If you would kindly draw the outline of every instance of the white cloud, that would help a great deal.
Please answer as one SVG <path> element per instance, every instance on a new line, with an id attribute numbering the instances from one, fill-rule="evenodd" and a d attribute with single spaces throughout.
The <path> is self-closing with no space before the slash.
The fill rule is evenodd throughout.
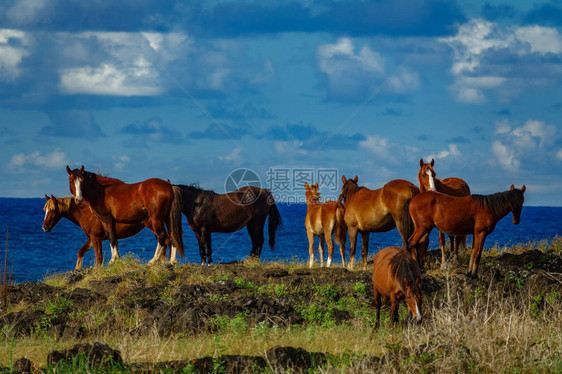
<path id="1" fill-rule="evenodd" d="M 418 73 L 407 69 L 401 69 L 396 73 L 392 75 L 388 79 L 388 84 L 389 88 L 392 92 L 401 94 L 410 92 L 415 90 L 419 88 L 420 84 L 420 79 Z"/>
<path id="2" fill-rule="evenodd" d="M 389 139 L 382 137 L 378 135 L 368 135 L 366 139 L 359 142 L 360 146 L 365 148 L 375 154 L 381 157 L 385 157 L 389 155 L 391 146 L 389 140 Z"/>
<path id="3" fill-rule="evenodd" d="M 548 62 L 539 58 L 548 53 L 562 54 L 562 35 L 554 28 L 538 26 L 512 27 L 504 27 L 492 22 L 481 19 L 472 19 L 460 26 L 456 35 L 437 40 L 450 46 L 454 53 L 454 60 L 450 70 L 456 80 L 451 86 L 451 90 L 458 101 L 473 104 L 485 102 L 489 92 L 496 92 L 504 101 L 509 99 L 529 86 L 542 86 L 558 80 L 561 74 L 560 69 L 555 68 Z M 497 57 L 501 61 L 494 61 Z M 557 79 L 552 79 L 553 74 Z"/>
<path id="4" fill-rule="evenodd" d="M 454 156 L 460 156 L 461 154 L 456 144 L 452 143 L 453 144 L 449 144 L 448 149 L 444 150 L 441 151 L 436 154 L 434 154 L 426 156 L 426 159 L 445 159 Z"/>
<path id="5" fill-rule="evenodd" d="M 559 149 L 556 154 L 556 158 L 561 161 L 562 161 L 562 149 Z"/>
<path id="6" fill-rule="evenodd" d="M 62 167 L 68 163 L 65 152 L 56 150 L 50 153 L 44 154 L 38 151 L 27 154 L 21 153 L 12 156 L 8 165 L 10 169 L 16 169 L 28 167 L 54 168 L 58 168 Z"/>
<path id="7" fill-rule="evenodd" d="M 532 160 L 543 160 L 546 158 L 559 157 L 560 151 L 552 147 L 556 138 L 556 128 L 541 121 L 530 119 L 521 126 L 511 126 L 507 120 L 496 123 L 495 140 L 492 144 L 492 151 L 496 159 L 500 166 L 509 171 L 518 171 L 521 164 L 521 159 Z"/>
<path id="8" fill-rule="evenodd" d="M 30 54 L 29 50 L 31 43 L 29 35 L 23 31 L 8 29 L 0 29 L 0 80 L 12 81 L 20 75 L 20 70 L 19 66 L 23 58 L 28 56 Z"/>
<path id="9" fill-rule="evenodd" d="M 229 154 L 225 156 L 219 156 L 220 160 L 229 162 L 238 163 L 242 161 L 243 149 L 244 148 L 239 147 L 235 147 Z"/>
<path id="10" fill-rule="evenodd" d="M 45 10 L 49 4 L 49 0 L 20 0 L 15 2 L 15 4 L 6 11 L 7 18 L 17 23 L 27 23 L 35 21 L 40 16 L 46 17 Z"/>
<path id="11" fill-rule="evenodd" d="M 127 166 L 127 165 L 130 161 L 130 157 L 125 155 L 121 155 L 123 156 L 112 156 L 112 158 L 115 162 L 114 167 L 117 169 L 122 169 Z"/>

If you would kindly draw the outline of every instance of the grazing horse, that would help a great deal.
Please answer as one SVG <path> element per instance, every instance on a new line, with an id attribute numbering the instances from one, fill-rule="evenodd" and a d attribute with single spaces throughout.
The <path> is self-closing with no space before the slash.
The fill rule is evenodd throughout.
<path id="1" fill-rule="evenodd" d="M 391 307 L 391 318 L 392 322 L 398 322 L 398 309 L 401 301 L 405 300 L 410 315 L 416 323 L 422 321 L 422 300 L 423 294 L 421 288 L 421 273 L 417 261 L 413 259 L 410 253 L 402 248 L 391 246 L 380 250 L 374 257 L 373 274 L 373 286 L 375 302 L 375 306 L 377 311 L 375 329 L 379 326 L 381 302 L 381 295 L 390 299 Z"/>
<path id="2" fill-rule="evenodd" d="M 428 191 L 437 191 L 448 195 L 460 197 L 470 195 L 470 189 L 467 183 L 463 180 L 459 178 L 453 177 L 446 178 L 442 180 L 435 178 L 436 174 L 433 167 L 434 165 L 434 158 L 428 163 L 424 163 L 422 158 L 420 160 L 420 169 L 418 173 L 418 179 L 421 192 Z M 449 235 L 451 246 L 451 253 L 454 249 L 455 255 L 458 259 L 458 249 L 461 244 L 466 248 L 466 235 L 459 236 Z M 444 233 L 439 232 L 439 244 L 441 249 L 442 255 L 441 267 L 444 268 L 446 264 L 445 251 L 446 243 Z"/>
<path id="3" fill-rule="evenodd" d="M 181 214 L 181 196 L 175 193 L 170 183 L 161 179 L 153 178 L 138 183 L 128 184 L 120 180 L 106 177 L 86 171 L 83 166 L 79 169 L 72 170 L 67 166 L 70 190 L 79 205 L 83 201 L 87 201 L 96 217 L 100 219 L 105 230 L 108 234 L 112 255 L 110 264 L 119 258 L 116 223 L 138 224 L 150 220 L 150 228 L 156 236 L 158 244 L 153 258 L 149 261 L 149 265 L 160 261 L 166 246 L 166 240 L 169 234 L 171 252 L 170 257 L 170 263 L 177 264 L 176 251 L 183 257 L 183 248 Z"/>
<path id="4" fill-rule="evenodd" d="M 46 232 L 50 232 L 57 225 L 61 218 L 65 218 L 82 228 L 88 239 L 79 250 L 77 258 L 76 269 L 81 269 L 83 265 L 83 258 L 88 251 L 93 247 L 95 252 L 96 266 L 102 266 L 103 262 L 102 245 L 102 241 L 109 238 L 101 222 L 92 212 L 88 203 L 84 201 L 78 206 L 72 197 L 67 197 L 59 198 L 45 195 L 46 201 L 44 208 L 45 215 L 42 229 Z M 116 234 L 118 239 L 122 239 L 134 236 L 144 228 L 150 226 L 150 221 L 145 221 L 144 223 L 126 224 L 116 223 Z M 162 260 L 166 259 L 164 251 Z"/>
<path id="5" fill-rule="evenodd" d="M 343 201 L 345 209 L 345 223 L 349 231 L 350 249 L 349 268 L 353 267 L 355 259 L 355 253 L 358 231 L 362 236 L 362 268 L 366 270 L 368 250 L 369 232 L 385 232 L 397 227 L 406 249 L 409 229 L 403 225 L 407 220 L 403 221 L 404 206 L 411 198 L 419 193 L 419 188 L 409 181 L 399 179 L 388 182 L 381 188 L 374 190 L 357 186 L 358 177 L 356 176 L 352 179 L 347 179 L 342 175 L 343 186 L 338 201 Z"/>
<path id="6" fill-rule="evenodd" d="M 320 194 L 318 191 L 318 183 L 310 185 L 305 181 L 305 194 L 307 202 L 307 212 L 305 222 L 309 244 L 309 267 L 312 267 L 314 260 L 314 236 L 319 236 L 319 248 L 320 264 L 323 265 L 324 243 L 325 239 L 328 249 L 328 258 L 326 264 L 327 268 L 331 265 L 334 248 L 332 237 L 335 231 L 335 240 L 339 247 L 343 266 L 346 267 L 345 254 L 345 244 L 347 228 L 344 219 L 344 207 L 340 202 L 332 201 L 320 202 Z"/>
<path id="7" fill-rule="evenodd" d="M 225 194 L 218 194 L 213 191 L 205 190 L 193 185 L 175 185 L 173 189 L 178 191 L 182 198 L 182 211 L 187 218 L 188 223 L 195 233 L 199 246 L 202 265 L 210 265 L 212 261 L 211 232 L 229 233 L 241 230 L 245 225 L 252 241 L 252 248 L 250 257 L 259 259 L 264 241 L 264 236 L 263 232 L 266 218 L 269 216 L 268 232 L 270 249 L 275 247 L 275 234 L 278 227 L 282 225 L 282 220 L 272 194 L 269 190 L 251 186 L 247 186 Z"/>
<path id="8" fill-rule="evenodd" d="M 512 184 L 510 190 L 489 195 L 472 195 L 464 197 L 455 197 L 437 192 L 429 191 L 420 194 L 412 198 L 408 208 L 414 227 L 414 231 L 408 242 L 410 248 L 415 245 L 435 227 L 439 230 L 450 235 L 466 235 L 473 234 L 473 246 L 468 271 L 469 276 L 476 277 L 481 254 L 486 236 L 494 230 L 496 223 L 510 212 L 512 213 L 513 223 L 517 225 L 520 221 L 520 215 L 524 199 L 525 186 L 517 190 Z"/>

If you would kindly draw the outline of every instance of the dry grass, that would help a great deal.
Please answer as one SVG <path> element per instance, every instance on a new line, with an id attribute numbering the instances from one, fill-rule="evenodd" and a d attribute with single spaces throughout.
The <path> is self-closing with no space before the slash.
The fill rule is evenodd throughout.
<path id="1" fill-rule="evenodd" d="M 368 369 L 360 358 L 364 355 L 383 358 L 377 370 L 383 372 L 435 372 L 440 373 L 463 372 L 476 373 L 562 372 L 562 286 L 536 290 L 530 282 L 514 291 L 505 284 L 495 284 L 493 280 L 486 286 L 480 284 L 470 289 L 453 283 L 454 272 L 431 270 L 428 274 L 451 280 L 446 285 L 447 292 L 437 294 L 425 301 L 425 318 L 421 325 L 400 324 L 395 327 L 385 322 L 377 332 L 372 330 L 372 317 L 355 316 L 346 324 L 333 326 L 307 325 L 284 328 L 268 325 L 230 327 L 215 334 L 205 333 L 193 336 L 175 335 L 166 338 L 158 336 L 156 329 L 141 337 L 122 333 L 111 333 L 103 338 L 87 339 L 80 342 L 103 341 L 121 352 L 125 362 L 156 362 L 193 359 L 206 356 L 216 357 L 227 354 L 246 355 L 263 355 L 266 350 L 276 346 L 301 347 L 309 351 L 330 353 L 336 357 L 333 365 L 317 369 L 321 373 L 344 372 L 363 372 Z M 47 353 L 53 350 L 71 347 L 79 341 L 58 342 L 52 338 L 43 336 L 15 339 L 5 330 L 0 336 L 0 365 L 9 366 L 18 357 L 27 357 L 39 366 L 44 365 Z M 150 284 L 155 284 L 169 276 L 169 269 L 165 266 L 147 267 L 134 258 L 127 258 L 115 265 L 94 269 L 74 287 L 88 287 L 89 281 L 127 272 L 137 274 Z M 181 281 L 204 283 L 214 281 L 197 266 L 186 266 L 178 270 Z M 538 242 L 525 248 L 561 254 L 562 238 L 556 238 L 549 243 Z M 305 267 L 306 264 L 255 263 L 248 266 L 259 269 Z M 145 316 L 132 314 L 119 316 L 118 323 L 127 326 L 134 326 Z M 100 316 L 94 307 L 86 320 L 89 328 L 99 322 Z M 64 285 L 64 280 L 62 274 L 45 280 L 52 285 Z M 118 294 L 125 294 L 132 284 L 124 282 Z M 508 250 L 513 253 L 522 253 L 524 246 L 516 246 Z M 373 314 L 372 310 L 362 311 Z"/>

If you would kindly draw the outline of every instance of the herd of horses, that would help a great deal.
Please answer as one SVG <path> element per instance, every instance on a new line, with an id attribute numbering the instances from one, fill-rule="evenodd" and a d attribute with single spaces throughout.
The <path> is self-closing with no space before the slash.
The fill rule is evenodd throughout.
<path id="1" fill-rule="evenodd" d="M 443 267 L 446 263 L 446 235 L 450 237 L 451 249 L 457 258 L 459 245 L 466 247 L 466 235 L 473 235 L 472 248 L 467 275 L 476 277 L 485 237 L 493 231 L 497 222 L 511 211 L 514 225 L 519 223 L 526 187 L 517 190 L 512 184 L 510 190 L 489 195 L 471 195 L 469 186 L 460 178 L 436 178 L 433 159 L 427 164 L 420 158 L 419 187 L 404 179 L 394 179 L 375 191 L 358 184 L 358 176 L 348 180 L 343 176 L 341 193 L 337 201 L 321 201 L 318 183 L 304 185 L 307 204 L 305 223 L 309 245 L 309 267 L 314 264 L 314 238 L 319 236 L 319 250 L 320 264 L 324 265 L 324 241 L 328 248 L 326 266 L 331 266 L 335 241 L 339 246 L 343 266 L 346 267 L 345 244 L 348 234 L 350 245 L 348 267 L 354 267 L 357 236 L 361 233 L 362 245 L 362 268 L 366 269 L 370 232 L 384 232 L 397 228 L 402 238 L 403 246 L 382 248 L 373 258 L 373 283 L 378 326 L 382 295 L 390 300 L 392 321 L 398 320 L 398 303 L 405 301 L 413 320 L 421 320 L 421 269 L 424 265 L 432 229 L 438 228 Z M 212 264 L 211 232 L 231 233 L 246 227 L 252 242 L 251 258 L 259 259 L 264 241 L 264 225 L 268 217 L 269 247 L 274 248 L 277 229 L 282 226 L 282 220 L 274 198 L 269 189 L 247 186 L 225 194 L 220 194 L 191 185 L 174 185 L 167 181 L 155 178 L 132 184 L 86 171 L 83 167 L 71 170 L 67 165 L 71 197 L 58 198 L 45 195 L 43 231 L 49 232 L 64 217 L 79 225 L 89 238 L 78 252 L 76 270 L 82 267 L 84 254 L 93 246 L 97 265 L 103 265 L 102 240 L 109 240 L 111 251 L 111 263 L 119 259 L 118 240 L 135 235 L 147 226 L 154 234 L 157 242 L 156 251 L 149 264 L 165 261 L 166 247 L 170 247 L 170 263 L 177 264 L 177 253 L 183 256 L 182 212 L 198 241 L 202 265 Z"/>

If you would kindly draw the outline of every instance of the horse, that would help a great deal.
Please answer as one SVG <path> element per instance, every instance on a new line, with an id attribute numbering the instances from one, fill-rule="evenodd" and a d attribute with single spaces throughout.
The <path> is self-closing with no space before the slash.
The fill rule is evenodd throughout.
<path id="1" fill-rule="evenodd" d="M 278 227 L 282 227 L 282 220 L 273 196 L 269 190 L 251 186 L 246 186 L 234 191 L 224 194 L 219 194 L 209 190 L 205 190 L 193 185 L 174 185 L 174 190 L 178 192 L 182 199 L 182 206 L 181 210 L 186 217 L 189 225 L 194 232 L 198 241 L 202 265 L 211 265 L 212 259 L 211 232 L 217 232 L 228 233 L 240 231 L 245 225 L 252 242 L 252 247 L 250 258 L 259 259 L 264 241 L 264 236 L 263 232 L 266 218 L 269 217 L 268 231 L 269 235 L 269 246 L 273 249 L 275 245 L 275 234 Z"/>
<path id="2" fill-rule="evenodd" d="M 309 244 L 309 267 L 312 267 L 314 260 L 314 236 L 319 236 L 319 245 L 318 249 L 320 258 L 320 264 L 323 265 L 324 241 L 326 241 L 328 249 L 328 258 L 325 266 L 330 267 L 332 261 L 334 246 L 332 236 L 335 232 L 335 240 L 339 247 L 343 266 L 346 267 L 345 254 L 345 245 L 347 228 L 344 219 L 344 207 L 340 202 L 332 201 L 320 202 L 320 194 L 318 191 L 318 183 L 310 185 L 305 181 L 305 194 L 307 202 L 307 213 L 305 219 L 305 223 Z"/>
<path id="3" fill-rule="evenodd" d="M 391 307 L 391 319 L 394 323 L 398 322 L 398 311 L 400 302 L 404 300 L 407 306 L 410 315 L 415 322 L 421 322 L 422 318 L 422 300 L 423 294 L 421 288 L 421 273 L 417 261 L 413 258 L 409 252 L 399 247 L 391 246 L 380 250 L 373 258 L 373 275 L 372 279 L 375 302 L 375 306 L 377 311 L 375 329 L 379 326 L 381 303 L 381 295 L 390 299 Z"/>
<path id="4" fill-rule="evenodd" d="M 150 228 L 156 236 L 158 244 L 153 258 L 149 261 L 149 265 L 159 262 L 166 247 L 166 240 L 169 234 L 171 252 L 169 261 L 173 264 L 177 263 L 176 252 L 183 256 L 183 248 L 181 214 L 181 196 L 175 193 L 173 187 L 169 182 L 156 178 L 152 178 L 138 183 L 128 184 L 118 179 L 106 177 L 86 171 L 83 166 L 79 169 L 71 170 L 67 164 L 66 169 L 69 175 L 69 187 L 78 205 L 84 201 L 87 201 L 96 217 L 101 220 L 104 230 L 107 232 L 112 254 L 110 264 L 119 259 L 116 223 L 137 224 L 150 220 Z"/>
<path id="5" fill-rule="evenodd" d="M 511 212 L 514 224 L 518 224 L 524 200 L 525 185 L 518 189 L 511 185 L 510 190 L 489 195 L 473 195 L 462 197 L 451 196 L 439 192 L 429 191 L 421 193 L 413 198 L 409 204 L 408 210 L 414 226 L 414 232 L 407 242 L 410 248 L 418 243 L 424 236 L 429 235 L 433 227 L 449 235 L 466 235 L 473 234 L 473 245 L 467 274 L 472 277 L 476 277 L 479 263 L 485 239 L 494 229 L 498 221 Z"/>
<path id="6" fill-rule="evenodd" d="M 61 218 L 65 218 L 82 228 L 88 239 L 78 251 L 77 261 L 75 269 L 81 269 L 83 265 L 83 258 L 88 251 L 93 247 L 95 252 L 96 266 L 103 266 L 102 241 L 109 238 L 101 222 L 92 212 L 88 203 L 85 201 L 78 206 L 72 197 L 66 197 L 58 198 L 51 195 L 50 197 L 45 194 L 46 202 L 44 208 L 45 215 L 42 228 L 46 232 L 51 232 L 53 228 L 57 225 Z M 127 224 L 116 223 L 116 234 L 118 239 L 122 239 L 134 236 L 144 228 L 150 226 L 150 220 L 143 223 Z M 162 260 L 166 259 L 163 251 L 163 256 Z"/>
<path id="7" fill-rule="evenodd" d="M 459 178 L 453 177 L 446 178 L 442 180 L 435 178 L 436 174 L 433 167 L 434 165 L 434 158 L 428 163 L 424 163 L 423 158 L 420 161 L 420 169 L 418 173 L 418 180 L 421 192 L 428 191 L 437 191 L 448 195 L 460 197 L 470 195 L 470 189 L 467 183 L 463 180 Z M 456 259 L 458 256 L 458 249 L 461 244 L 466 248 L 466 235 L 459 236 L 449 235 L 451 246 L 451 253 L 454 249 Z M 439 232 L 439 243 L 442 255 L 441 267 L 444 268 L 446 265 L 445 250 L 446 245 L 445 236 L 442 232 Z"/>
<path id="8" fill-rule="evenodd" d="M 349 265 L 350 269 L 354 265 L 358 231 L 362 238 L 362 268 L 366 270 L 368 250 L 369 232 L 385 232 L 397 227 L 406 249 L 408 228 L 404 226 L 403 216 L 405 203 L 419 193 L 419 188 L 409 181 L 398 179 L 388 182 L 381 188 L 374 190 L 357 186 L 358 176 L 347 180 L 343 174 L 342 179 L 343 185 L 338 201 L 343 201 L 345 209 L 344 221 L 347 226 L 350 240 L 350 252 Z"/>

